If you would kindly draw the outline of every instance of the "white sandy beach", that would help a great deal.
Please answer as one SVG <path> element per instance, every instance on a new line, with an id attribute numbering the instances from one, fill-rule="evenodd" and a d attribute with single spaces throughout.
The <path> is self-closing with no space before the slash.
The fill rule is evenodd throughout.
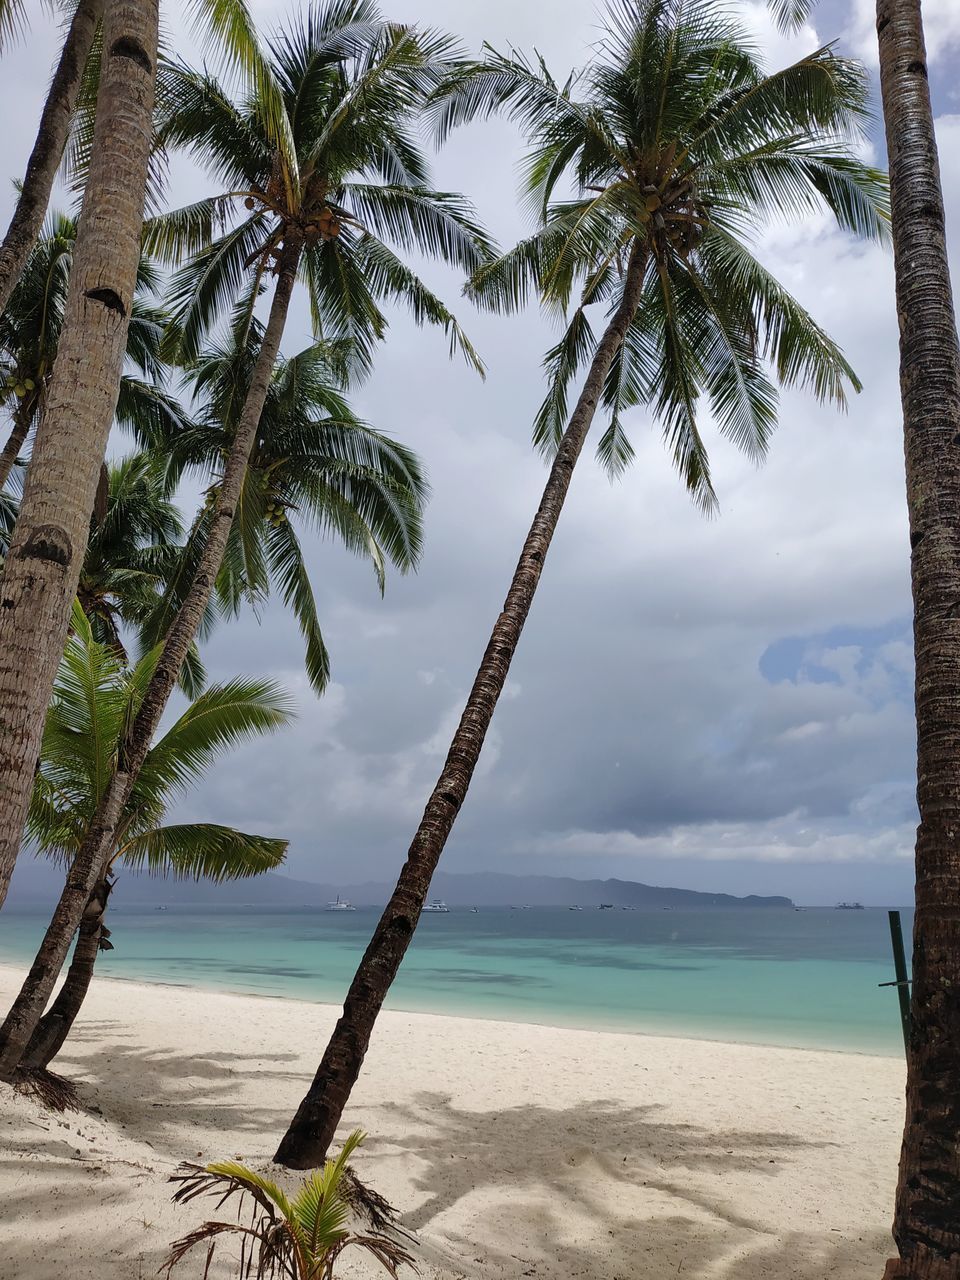
<path id="1" fill-rule="evenodd" d="M 507 1280 L 667 1280 L 674 1276 L 739 1280 L 878 1280 L 890 1248 L 889 1228 L 902 1114 L 903 1063 L 897 1059 L 574 1030 L 392 1012 L 383 1016 L 342 1132 L 361 1125 L 371 1135 L 356 1164 L 362 1177 L 403 1210 L 405 1224 L 420 1235 L 421 1274 L 434 1280 L 484 1276 Z M 56 1116 L 0 1085 L 0 1277 L 4 1280 L 134 1280 L 155 1275 L 169 1241 L 212 1214 L 212 1201 L 174 1209 L 165 1180 L 179 1160 L 238 1157 L 263 1171 L 318 1059 L 337 1010 L 298 1002 L 104 980 L 94 984 L 84 1019 L 55 1065 L 80 1085 L 87 1111 Z M 0 966 L 0 1000 L 8 1005 L 20 975 Z M 175 1274 L 198 1278 L 204 1269 L 200 1255 Z M 345 1277 L 375 1274 L 363 1261 L 343 1267 Z"/>

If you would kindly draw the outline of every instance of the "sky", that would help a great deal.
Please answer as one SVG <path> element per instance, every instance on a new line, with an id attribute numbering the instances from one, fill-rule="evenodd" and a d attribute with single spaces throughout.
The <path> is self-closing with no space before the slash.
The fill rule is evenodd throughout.
<path id="1" fill-rule="evenodd" d="M 803 903 L 903 904 L 911 898 L 915 800 L 909 572 L 891 253 L 837 231 L 823 215 L 765 229 L 760 255 L 842 346 L 865 385 L 845 416 L 799 393 L 785 393 L 768 461 L 759 469 L 720 439 L 703 413 L 721 514 L 705 520 L 683 491 L 649 414 L 635 410 L 627 420 L 637 459 L 622 480 L 611 484 L 587 450 L 577 473 L 509 681 L 443 862 L 446 870 L 609 876 L 711 891 L 784 893 Z M 234 754 L 178 806 L 176 818 L 219 820 L 289 838 L 289 874 L 330 883 L 394 877 L 438 772 L 540 494 L 546 470 L 530 446 L 530 422 L 543 393 L 540 360 L 555 331 L 534 309 L 507 320 L 478 314 L 462 297 L 455 274 L 428 264 L 427 279 L 455 309 L 488 366 L 486 381 L 448 356 L 442 336 L 395 315 L 373 377 L 353 397 L 364 418 L 420 452 L 432 481 L 424 558 L 416 576 L 391 574 L 382 600 L 371 571 L 332 541 L 308 540 L 309 563 L 333 668 L 333 682 L 320 700 L 305 685 L 296 623 L 275 603 L 218 630 L 205 649 L 211 677 L 270 673 L 295 696 L 296 726 Z M 469 48 L 538 48 L 558 76 L 583 63 L 598 31 L 598 11 L 585 0 L 554 0 L 548 7 L 503 0 L 395 0 L 388 16 L 454 30 Z M 530 230 L 515 194 L 522 140 L 511 125 L 492 121 L 460 132 L 434 160 L 436 186 L 465 192 L 504 247 Z M 952 0 L 930 0 L 924 5 L 951 249 L 960 271 L 960 7 Z M 26 43 L 5 60 L 0 89 L 0 175 L 22 175 L 56 47 L 55 26 L 40 16 Z M 762 5 L 741 6 L 772 70 L 831 40 L 876 68 L 871 0 L 828 0 L 810 25 L 790 40 L 776 33 Z M 191 200 L 209 184 L 190 164 L 175 164 L 170 200 Z M 290 355 L 310 342 L 303 298 L 296 303 L 283 348 Z M 163 0 L 170 43 L 187 57 L 196 50 L 172 3 Z M 274 29 L 294 0 L 251 0 L 264 33 Z M 883 163 L 882 130 L 876 126 L 868 153 Z M 8 213 L 12 188 L 0 190 L 0 216 Z"/>

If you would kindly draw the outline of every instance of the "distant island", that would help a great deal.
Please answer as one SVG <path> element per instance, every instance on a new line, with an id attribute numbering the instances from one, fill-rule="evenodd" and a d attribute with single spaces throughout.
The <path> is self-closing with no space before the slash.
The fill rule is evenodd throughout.
<path id="1" fill-rule="evenodd" d="M 489 872 L 462 874 L 437 872 L 430 893 L 453 906 L 567 906 L 598 907 L 602 904 L 642 909 L 673 908 L 793 908 L 792 899 L 782 896 L 739 896 L 649 885 L 623 879 L 589 880 L 543 875 L 523 876 Z M 148 905 L 197 906 L 324 907 L 339 896 L 360 907 L 385 905 L 393 886 L 388 881 L 356 883 L 312 882 L 271 873 L 250 881 L 219 883 L 164 880 L 157 881 L 126 873 L 120 878 L 111 902 L 111 910 Z M 22 859 L 8 901 L 10 908 L 23 910 L 50 903 L 62 887 L 62 873 L 51 865 Z"/>

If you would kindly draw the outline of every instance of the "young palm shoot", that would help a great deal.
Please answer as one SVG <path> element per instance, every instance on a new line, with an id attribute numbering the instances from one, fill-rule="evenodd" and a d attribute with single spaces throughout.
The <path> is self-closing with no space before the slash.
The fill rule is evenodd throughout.
<path id="1" fill-rule="evenodd" d="M 274 683 L 263 680 L 237 679 L 205 690 L 150 749 L 117 828 L 115 850 L 87 902 L 66 980 L 51 1008 L 42 1018 L 21 1061 L 21 1073 L 45 1070 L 68 1036 L 88 990 L 99 950 L 112 949 L 104 920 L 110 891 L 121 867 L 146 870 L 151 875 L 225 880 L 254 876 L 276 868 L 284 858 L 287 842 L 215 823 L 165 824 L 164 818 L 171 801 L 202 780 L 213 764 L 236 746 L 287 726 L 292 718 L 288 699 Z M 111 645 L 97 641 L 92 624 L 78 603 L 47 719 L 27 827 L 28 840 L 33 850 L 69 865 L 85 839 L 100 796 L 109 780 L 111 763 L 124 727 L 143 697 L 158 656 L 154 651 L 130 668 Z"/>
<path id="2" fill-rule="evenodd" d="M 501 111 L 522 124 L 531 144 L 524 171 L 525 196 L 534 202 L 541 225 L 529 239 L 474 274 L 468 290 L 480 302 L 503 314 L 519 309 L 530 297 L 567 318 L 563 336 L 547 356 L 548 394 L 535 422 L 534 441 L 553 460 L 543 495 L 437 784 L 429 799 L 397 884 L 347 993 L 343 1011 L 310 1088 L 280 1145 L 276 1159 L 289 1167 L 306 1168 L 323 1159 L 361 1066 L 375 1022 L 417 925 L 434 870 L 465 796 L 535 593 L 577 460 L 598 409 L 609 419 L 597 449 L 608 471 L 618 474 L 632 457 L 624 415 L 638 407 L 661 426 L 668 450 L 692 498 L 707 511 L 716 504 L 700 425 L 705 403 L 718 429 L 754 458 L 763 457 L 777 419 L 777 385 L 807 387 L 819 399 L 844 405 L 845 385 L 859 386 L 840 350 L 754 256 L 747 241 L 769 216 L 798 217 L 825 206 L 851 234 L 879 237 L 886 231 L 886 197 L 883 176 L 857 161 L 848 143 L 866 120 L 867 84 L 863 70 L 824 48 L 773 75 L 765 75 L 739 24 L 708 0 L 613 0 L 594 59 L 579 75 L 557 83 L 541 63 L 490 53 L 483 63 L 455 77 L 435 99 L 438 135 L 479 116 Z M 591 323 L 590 307 L 606 314 L 598 334 Z M 570 411 L 570 388 L 582 372 L 580 393 Z"/>
<path id="3" fill-rule="evenodd" d="M 332 1280 L 339 1259 L 347 1248 L 358 1248 L 369 1254 L 395 1279 L 402 1264 L 413 1266 L 413 1257 L 398 1237 L 397 1229 L 385 1230 L 393 1211 L 387 1206 L 388 1221 L 367 1231 L 353 1231 L 349 1225 L 354 1198 L 348 1162 L 366 1137 L 359 1129 L 349 1136 L 337 1156 L 305 1181 L 292 1199 L 275 1183 L 239 1163 L 228 1161 L 199 1166 L 185 1162 L 170 1180 L 178 1185 L 172 1199 L 182 1206 L 201 1196 L 217 1196 L 217 1209 L 234 1196 L 239 1199 L 235 1221 L 208 1221 L 173 1244 L 161 1271 L 169 1275 L 190 1252 L 202 1245 L 208 1271 L 219 1243 L 239 1244 L 238 1280 Z M 242 1219 L 245 1199 L 253 1201 L 253 1214 L 248 1226 Z"/>

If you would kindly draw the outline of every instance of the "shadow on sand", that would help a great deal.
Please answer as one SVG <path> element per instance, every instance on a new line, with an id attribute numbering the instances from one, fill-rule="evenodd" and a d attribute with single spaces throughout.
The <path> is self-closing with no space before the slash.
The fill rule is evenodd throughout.
<path id="1" fill-rule="evenodd" d="M 423 1199 L 403 1223 L 422 1235 L 424 1259 L 453 1276 L 571 1280 L 878 1280 L 890 1238 L 884 1230 L 861 1233 L 852 1224 L 775 1234 L 751 1201 L 723 1194 L 725 1174 L 749 1175 L 768 1190 L 794 1160 L 819 1149 L 828 1160 L 830 1145 L 748 1127 L 718 1132 L 662 1120 L 655 1102 L 632 1107 L 600 1099 L 563 1111 L 532 1104 L 485 1111 L 464 1111 L 440 1093 L 424 1092 L 402 1105 L 388 1099 L 356 1107 L 371 1134 L 364 1155 L 374 1169 L 395 1163 Z M 156 1152 L 156 1158 L 130 1168 L 133 1185 L 109 1179 L 91 1156 L 78 1161 L 70 1133 L 54 1123 L 47 1131 L 23 1129 L 25 1148 L 12 1153 L 19 1176 L 4 1203 L 5 1215 L 22 1213 L 29 1232 L 55 1233 L 50 1273 L 80 1256 L 97 1263 L 88 1241 L 72 1238 L 100 1195 L 123 1201 L 138 1183 L 154 1182 L 158 1208 L 167 1193 L 162 1178 L 176 1160 L 196 1153 L 175 1148 L 172 1129 L 187 1126 L 204 1139 L 229 1130 L 251 1135 L 251 1149 L 272 1149 L 307 1081 L 304 1073 L 286 1067 L 296 1056 L 287 1052 L 190 1054 L 179 1049 L 145 1051 L 115 1023 L 86 1024 L 54 1065 L 77 1080 L 85 1103 Z M 116 1280 L 154 1274 L 171 1235 L 165 1208 L 156 1223 L 128 1220 L 96 1276 Z M 4 1242 L 0 1255 L 4 1280 L 35 1277 L 36 1237 Z M 58 1188 L 48 1203 L 36 1189 L 45 1182 Z M 94 1056 L 83 1051 L 83 1041 L 101 1046 Z"/>

